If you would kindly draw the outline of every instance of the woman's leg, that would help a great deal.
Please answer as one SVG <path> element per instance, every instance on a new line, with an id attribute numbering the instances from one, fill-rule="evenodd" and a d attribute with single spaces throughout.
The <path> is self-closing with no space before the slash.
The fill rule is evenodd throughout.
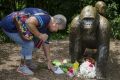
<path id="1" fill-rule="evenodd" d="M 22 59 L 21 58 L 22 61 L 20 62 L 24 63 L 25 60 L 26 64 L 28 64 L 28 65 L 31 69 L 35 69 L 37 66 L 32 64 L 32 54 L 34 47 L 34 41 L 30 40 L 32 41 L 26 41 L 21 38 L 19 34 L 20 33 L 11 33 L 3 31 L 10 37 L 10 38 L 22 47 L 21 51 L 20 52 L 21 57 Z"/>
<path id="2" fill-rule="evenodd" d="M 22 48 L 20 52 L 21 58 L 24 59 L 32 59 L 32 52 L 34 48 L 34 42 L 32 41 L 26 41 L 21 38 L 19 34 L 20 33 L 11 33 L 4 31 L 7 36 L 12 39 L 15 43 L 19 44 Z"/>
<path id="3" fill-rule="evenodd" d="M 18 67 L 17 71 L 26 75 L 31 75 L 34 73 L 30 70 L 28 69 L 35 69 L 36 67 L 36 65 L 33 65 L 32 62 L 32 53 L 34 46 L 34 42 L 32 41 L 28 41 L 22 40 L 22 39 L 19 34 L 20 33 L 11 33 L 4 31 L 9 38 L 10 38 L 22 47 L 21 52 L 20 50 L 21 59 L 22 57 L 21 61 L 21 65 L 22 66 Z"/>

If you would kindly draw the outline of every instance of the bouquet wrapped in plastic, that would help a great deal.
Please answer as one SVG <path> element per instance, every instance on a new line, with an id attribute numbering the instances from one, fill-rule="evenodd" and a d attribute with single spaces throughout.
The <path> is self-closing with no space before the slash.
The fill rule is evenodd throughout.
<path id="1" fill-rule="evenodd" d="M 86 60 L 80 65 L 79 70 L 78 77 L 83 76 L 81 77 L 88 78 L 95 78 L 96 77 L 96 73 L 95 62 L 94 63 L 93 59 L 88 59 Z"/>

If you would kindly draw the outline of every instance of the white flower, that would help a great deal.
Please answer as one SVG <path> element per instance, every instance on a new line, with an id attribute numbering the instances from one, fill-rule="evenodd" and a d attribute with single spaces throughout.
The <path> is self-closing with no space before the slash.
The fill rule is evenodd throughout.
<path id="1" fill-rule="evenodd" d="M 80 65 L 80 75 L 84 76 L 86 78 L 95 78 L 96 74 L 96 72 L 94 64 L 90 63 L 92 62 L 86 61 L 84 62 Z"/>

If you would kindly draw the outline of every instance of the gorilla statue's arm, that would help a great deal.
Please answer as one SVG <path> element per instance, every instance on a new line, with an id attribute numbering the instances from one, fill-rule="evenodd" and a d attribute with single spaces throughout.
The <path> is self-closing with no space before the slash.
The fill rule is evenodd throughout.
<path id="1" fill-rule="evenodd" d="M 79 40 L 78 42 L 79 39 L 79 35 L 78 37 L 79 33 L 79 24 L 80 26 L 79 19 L 80 21 L 79 16 L 81 15 L 77 15 L 76 18 L 75 16 L 71 23 L 70 27 L 69 40 L 69 52 L 71 56 L 71 62 L 75 62 L 77 55 L 76 55 L 78 52 L 78 48 L 79 50 L 78 45 Z"/>
<path id="2" fill-rule="evenodd" d="M 101 73 L 105 73 L 106 72 L 105 69 L 106 71 L 106 66 L 109 54 L 109 49 L 110 35 L 110 28 L 111 30 L 109 23 L 109 22 L 105 17 L 101 16 L 100 17 L 100 22 L 98 36 L 99 40 L 98 43 L 99 41 L 98 52 L 97 65 L 98 69 L 100 69 Z"/>

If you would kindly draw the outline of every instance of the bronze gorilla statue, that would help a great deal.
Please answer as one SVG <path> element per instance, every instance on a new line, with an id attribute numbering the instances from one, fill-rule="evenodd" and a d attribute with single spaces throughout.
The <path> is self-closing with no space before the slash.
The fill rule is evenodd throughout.
<path id="1" fill-rule="evenodd" d="M 105 75 L 105 73 L 104 75 L 106 68 L 105 70 L 105 66 L 106 66 L 109 54 L 109 50 L 110 34 L 110 26 L 108 20 L 97 12 L 96 8 L 90 5 L 89 5 L 85 7 L 84 7 L 81 12 L 79 16 L 78 14 L 76 17 L 75 16 L 71 23 L 70 29 L 69 42 L 70 40 L 69 47 L 70 45 L 69 50 L 69 52 L 71 56 L 71 61 L 73 62 L 77 61 L 80 62 L 80 61 L 83 56 L 83 54 L 86 48 L 93 49 L 97 49 L 97 53 L 96 62 L 97 74 L 95 74 L 99 77 Z"/>

